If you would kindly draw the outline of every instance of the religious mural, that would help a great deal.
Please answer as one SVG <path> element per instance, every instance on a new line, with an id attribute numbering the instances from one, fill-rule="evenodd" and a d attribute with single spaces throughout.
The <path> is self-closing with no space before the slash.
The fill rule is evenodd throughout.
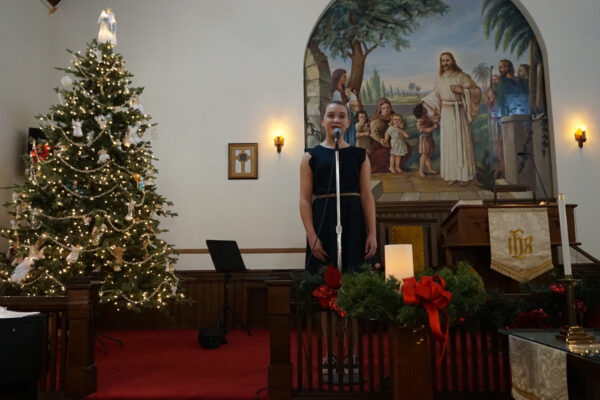
<path id="1" fill-rule="evenodd" d="M 535 34 L 518 8 L 509 0 L 335 0 L 316 24 L 308 44 L 305 60 L 305 147 L 315 147 L 321 140 L 320 113 L 330 100 L 339 100 L 348 106 L 353 122 L 343 137 L 352 145 L 365 148 L 370 157 L 374 179 L 383 179 L 385 192 L 473 192 L 489 190 L 494 183 L 529 186 L 541 198 L 553 196 L 543 59 Z"/>

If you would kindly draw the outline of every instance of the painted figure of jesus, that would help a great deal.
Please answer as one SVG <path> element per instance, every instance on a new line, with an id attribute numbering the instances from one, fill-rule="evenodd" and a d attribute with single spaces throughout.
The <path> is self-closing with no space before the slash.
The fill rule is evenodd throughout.
<path id="1" fill-rule="evenodd" d="M 451 185 L 459 181 L 461 185 L 466 185 L 475 177 L 475 164 L 471 125 L 478 112 L 481 96 L 481 90 L 469 75 L 463 72 L 458 66 L 452 53 L 446 51 L 440 55 L 439 76 L 433 92 L 422 100 L 440 117 L 440 176 Z"/>

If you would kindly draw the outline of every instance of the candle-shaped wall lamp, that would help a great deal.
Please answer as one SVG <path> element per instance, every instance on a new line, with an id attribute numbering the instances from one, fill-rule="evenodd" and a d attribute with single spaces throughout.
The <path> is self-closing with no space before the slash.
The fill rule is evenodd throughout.
<path id="1" fill-rule="evenodd" d="M 285 139 L 281 133 L 280 131 L 276 132 L 276 136 L 274 138 L 274 144 L 276 147 L 277 148 L 277 152 L 280 153 L 281 151 L 281 149 L 284 145 Z"/>
<path id="2" fill-rule="evenodd" d="M 578 128 L 576 132 L 574 133 L 575 139 L 578 143 L 579 147 L 582 148 L 584 141 L 585 143 L 587 139 L 586 134 L 586 130 L 585 126 L 580 126 L 582 127 Z"/>
<path id="3" fill-rule="evenodd" d="M 408 244 L 390 244 L 385 246 L 385 268 L 386 278 L 392 276 L 401 282 L 403 278 L 413 277 L 414 275 L 413 254 L 412 245 Z"/>

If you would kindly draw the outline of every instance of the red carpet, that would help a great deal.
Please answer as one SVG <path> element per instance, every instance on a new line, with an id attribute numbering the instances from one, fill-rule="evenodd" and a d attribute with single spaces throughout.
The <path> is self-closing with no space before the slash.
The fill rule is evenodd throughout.
<path id="1" fill-rule="evenodd" d="M 228 343 L 215 350 L 205 350 L 199 344 L 197 338 L 198 330 L 153 330 L 151 331 L 123 331 L 101 332 L 124 341 L 124 347 L 120 348 L 118 344 L 110 340 L 104 340 L 108 348 L 108 355 L 104 354 L 103 348 L 97 343 L 96 350 L 96 362 L 98 370 L 97 392 L 85 398 L 91 400 L 195 399 L 209 400 L 247 400 L 255 399 L 255 393 L 261 388 L 267 386 L 267 371 L 269 355 L 269 338 L 267 330 L 252 330 L 253 336 L 249 336 L 243 331 L 234 330 L 228 333 Z M 267 399 L 266 390 L 262 390 L 259 399 Z"/>

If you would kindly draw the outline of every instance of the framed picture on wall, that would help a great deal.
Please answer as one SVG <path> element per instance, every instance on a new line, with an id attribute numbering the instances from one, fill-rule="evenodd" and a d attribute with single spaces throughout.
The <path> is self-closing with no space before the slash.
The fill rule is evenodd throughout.
<path id="1" fill-rule="evenodd" d="M 228 179 L 258 179 L 258 143 L 229 143 L 228 148 Z"/>

